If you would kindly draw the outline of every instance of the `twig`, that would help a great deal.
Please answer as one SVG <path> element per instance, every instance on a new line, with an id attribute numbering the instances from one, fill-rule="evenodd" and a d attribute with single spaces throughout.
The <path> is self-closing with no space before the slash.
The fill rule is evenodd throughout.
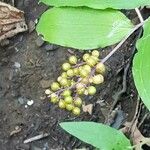
<path id="1" fill-rule="evenodd" d="M 143 123 L 147 117 L 148 117 L 149 113 L 146 113 L 140 122 L 138 126 L 139 129 Z"/>
<path id="2" fill-rule="evenodd" d="M 35 136 L 31 138 L 25 140 L 24 142 L 25 144 L 28 143 L 38 140 L 42 139 L 43 138 L 47 137 L 51 134 L 45 133 L 43 134 L 42 132 L 42 134 Z"/>
<path id="3" fill-rule="evenodd" d="M 135 8 L 135 10 L 141 23 L 144 22 L 143 16 L 142 15 L 139 9 L 137 8 Z"/>
<path id="4" fill-rule="evenodd" d="M 124 43 L 134 32 L 142 26 L 144 26 L 142 25 L 146 22 L 145 21 L 148 21 L 146 20 L 143 22 L 142 22 L 135 26 L 127 36 L 114 48 L 105 58 L 103 58 L 101 62 L 104 63 L 105 62 L 117 51 Z"/>

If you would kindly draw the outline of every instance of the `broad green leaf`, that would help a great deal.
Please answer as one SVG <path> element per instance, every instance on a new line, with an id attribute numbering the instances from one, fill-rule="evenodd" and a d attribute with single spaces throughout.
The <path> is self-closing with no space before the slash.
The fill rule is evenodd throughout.
<path id="1" fill-rule="evenodd" d="M 62 7 L 64 8 L 54 8 L 50 9 L 43 14 L 37 26 L 37 30 L 39 34 L 42 34 L 45 40 L 50 42 L 56 44 L 68 47 L 71 47 L 79 49 L 92 49 L 96 48 L 103 47 L 114 44 L 120 41 L 124 36 L 128 34 L 133 27 L 133 26 L 130 21 L 125 15 L 120 12 L 116 10 L 96 10 L 88 8 L 68 8 Z"/>
<path id="2" fill-rule="evenodd" d="M 138 40 L 136 45 L 138 52 L 135 56 L 133 62 L 133 68 L 132 68 L 134 80 L 136 87 L 141 98 L 143 102 L 150 111 L 150 19 L 145 23 L 144 28 L 144 33 L 142 38 Z"/>
<path id="3" fill-rule="evenodd" d="M 123 0 L 40 0 L 40 2 L 42 2 L 48 5 L 59 7 L 62 6 L 71 6 L 76 7 L 81 6 L 85 6 L 96 9 L 104 9 L 108 8 L 121 9 L 133 9 L 137 7 L 143 6 L 150 5 L 150 0 L 129 0 L 131 1 Z"/>
<path id="4" fill-rule="evenodd" d="M 81 140 L 94 146 L 95 147 L 100 149 L 101 150 L 129 150 L 131 146 L 129 141 L 122 132 L 110 127 L 99 123 L 89 122 L 63 122 L 65 123 L 61 123 L 60 126 L 69 133 L 73 135 Z"/>

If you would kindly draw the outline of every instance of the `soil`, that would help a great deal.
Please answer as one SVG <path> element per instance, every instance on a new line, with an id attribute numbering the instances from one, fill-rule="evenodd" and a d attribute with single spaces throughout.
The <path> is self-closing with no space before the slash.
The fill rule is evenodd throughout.
<path id="1" fill-rule="evenodd" d="M 56 106 L 51 104 L 45 97 L 44 90 L 49 87 L 50 83 L 57 78 L 61 71 L 60 66 L 70 55 L 70 51 L 80 56 L 83 52 L 46 43 L 42 44 L 35 30 L 32 32 L 21 33 L 10 39 L 10 44 L 7 46 L 0 47 L 0 150 L 50 150 L 54 149 L 59 150 L 65 149 L 68 150 L 85 147 L 89 149 L 93 149 L 92 147 L 84 143 L 69 135 L 60 128 L 59 123 L 65 121 L 71 121 L 84 120 L 104 123 L 112 106 L 114 100 L 113 96 L 117 94 L 122 88 L 123 74 L 124 76 L 124 69 L 130 60 L 132 60 L 135 43 L 139 30 L 133 35 L 128 40 L 107 62 L 107 74 L 105 78 L 106 80 L 104 84 L 100 87 L 98 87 L 98 91 L 96 95 L 92 97 L 85 97 L 85 104 L 93 104 L 93 110 L 92 114 L 82 112 L 81 117 L 76 117 L 60 109 Z M 124 114 L 123 121 L 131 121 L 134 115 L 138 97 L 134 84 L 131 70 L 132 64 L 131 64 L 126 78 L 127 88 L 124 93 L 120 98 L 115 107 L 119 107 L 123 112 Z M 38 0 L 22 0 L 20 1 L 15 1 L 15 6 L 24 11 L 27 24 L 29 25 L 35 21 L 48 7 L 42 4 L 38 5 Z M 140 128 L 140 130 L 145 136 L 150 137 L 150 124 L 149 126 L 150 117 L 145 120 Z M 25 139 L 33 137 L 42 133 L 48 133 L 48 136 L 39 140 L 26 144 L 22 143 Z M 113 48 L 112 46 L 101 51 L 102 58 L 107 55 Z M 137 23 L 137 18 L 134 11 L 130 11 L 130 13 L 124 12 Z M 142 104 L 142 110 L 140 114 L 139 121 L 140 122 L 145 114 L 148 112 Z M 33 100 L 34 104 L 28 107 L 27 102 Z M 146 10 L 143 15 L 148 17 L 149 12 Z M 6 2 L 11 4 L 12 0 L 6 0 Z M 14 133 L 14 131 L 18 131 L 18 133 Z"/>

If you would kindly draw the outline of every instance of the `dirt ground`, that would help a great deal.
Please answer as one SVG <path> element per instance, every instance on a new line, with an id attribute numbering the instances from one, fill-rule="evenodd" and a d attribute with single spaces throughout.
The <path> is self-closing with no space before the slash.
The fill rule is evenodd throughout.
<path id="1" fill-rule="evenodd" d="M 32 32 L 21 33 L 10 39 L 10 44 L 6 46 L 0 47 L 0 150 L 60 150 L 64 149 L 68 150 L 85 147 L 89 149 L 93 149 L 92 147 L 67 134 L 59 126 L 59 122 L 66 121 L 85 120 L 99 122 L 104 122 L 108 116 L 109 111 L 112 107 L 115 97 L 122 88 L 124 81 L 127 85 L 125 91 L 120 97 L 115 107 L 119 107 L 122 113 L 123 121 L 131 121 L 134 115 L 138 97 L 134 84 L 131 71 L 132 62 L 130 65 L 125 80 L 123 80 L 127 66 L 132 59 L 135 45 L 135 42 L 140 31 L 137 31 L 120 49 L 116 54 L 107 61 L 107 74 L 105 78 L 106 80 L 102 86 L 98 87 L 98 91 L 96 95 L 92 97 L 85 97 L 85 104 L 93 104 L 93 111 L 91 115 L 88 113 L 82 112 L 81 117 L 75 117 L 64 111 L 57 108 L 57 106 L 53 105 L 46 99 L 44 94 L 45 88 L 49 87 L 51 82 L 54 81 L 61 71 L 60 66 L 70 54 L 69 50 L 71 49 L 45 43 L 39 46 L 39 38 L 35 30 Z M 42 4 L 38 5 L 38 0 L 22 0 L 20 1 L 15 1 L 15 6 L 25 12 L 26 21 L 28 25 L 34 22 L 48 7 Z M 146 136 L 150 136 L 150 117 L 143 122 L 140 131 Z M 25 144 L 22 142 L 27 139 L 43 133 L 48 133 L 48 136 L 40 140 Z M 137 24 L 137 18 L 134 11 L 130 11 L 130 13 L 125 13 Z M 142 109 L 140 114 L 139 121 L 140 122 L 145 114 L 148 112 L 142 104 Z M 103 57 L 114 48 L 110 47 L 102 50 L 102 57 Z M 71 50 L 77 55 L 82 55 L 82 52 L 78 52 L 77 50 Z M 34 104 L 30 106 L 27 106 L 27 102 L 33 100 Z M 146 10 L 144 13 L 145 18 L 150 13 Z M 113 127 L 113 123 L 107 122 L 109 124 Z M 7 0 L 4 2 L 12 2 L 11 0 Z M 120 127 L 122 123 L 118 123 Z M 18 133 L 13 132 L 18 130 Z"/>

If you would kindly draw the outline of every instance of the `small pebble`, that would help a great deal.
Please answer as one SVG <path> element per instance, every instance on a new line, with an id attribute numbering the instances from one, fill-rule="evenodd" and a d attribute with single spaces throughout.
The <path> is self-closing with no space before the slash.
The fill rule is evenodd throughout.
<path id="1" fill-rule="evenodd" d="M 51 91 L 48 89 L 46 89 L 45 92 L 46 95 L 50 95 Z"/>
<path id="2" fill-rule="evenodd" d="M 27 100 L 27 105 L 29 106 L 33 105 L 34 101 L 33 100 L 29 100 L 28 102 Z"/>
<path id="3" fill-rule="evenodd" d="M 35 41 L 37 46 L 40 47 L 44 44 L 44 39 L 43 41 L 42 37 L 39 36 L 36 40 L 37 41 Z"/>

